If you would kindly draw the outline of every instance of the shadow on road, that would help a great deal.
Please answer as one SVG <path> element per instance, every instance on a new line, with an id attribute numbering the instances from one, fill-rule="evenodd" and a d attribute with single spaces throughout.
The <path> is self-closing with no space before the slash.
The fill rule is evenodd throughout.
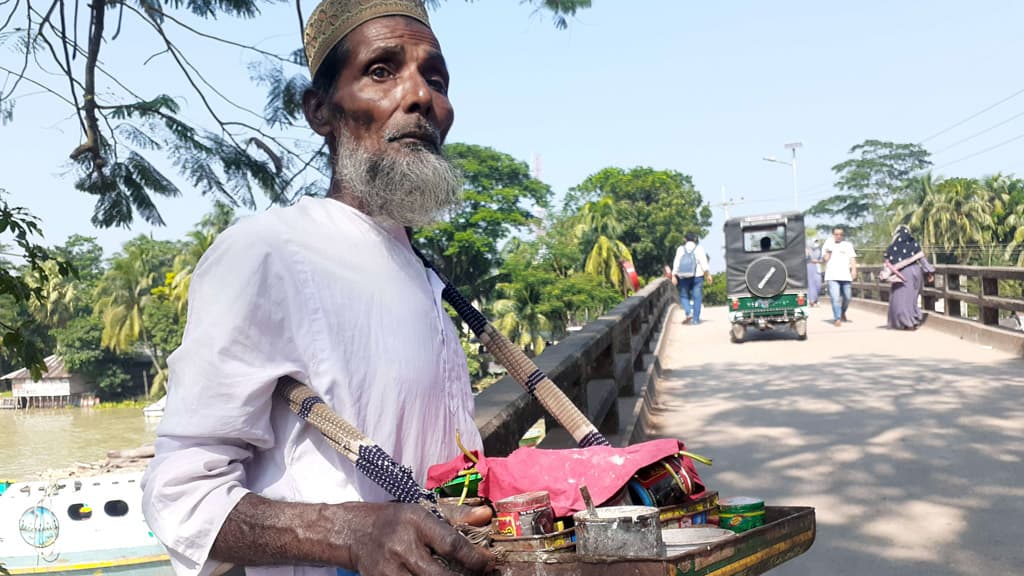
<path id="1" fill-rule="evenodd" d="M 652 420 L 652 436 L 679 437 L 694 451 L 714 457 L 714 468 L 698 467 L 708 486 L 724 495 L 762 496 L 769 504 L 810 505 L 817 507 L 818 537 L 810 552 L 776 569 L 771 575 L 1024 574 L 1024 403 L 1024 359 L 1006 359 L 991 363 L 964 362 L 952 347 L 945 356 L 918 359 L 902 357 L 897 343 L 889 354 L 857 353 L 856 342 L 836 338 L 825 345 L 833 350 L 816 359 L 804 357 L 798 362 L 756 366 L 714 357 L 664 369 Z M 864 330 L 877 325 L 877 319 L 865 318 Z"/>

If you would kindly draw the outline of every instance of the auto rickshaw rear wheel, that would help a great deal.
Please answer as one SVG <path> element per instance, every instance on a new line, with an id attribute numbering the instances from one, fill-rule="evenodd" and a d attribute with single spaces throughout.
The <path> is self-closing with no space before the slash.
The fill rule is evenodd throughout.
<path id="1" fill-rule="evenodd" d="M 745 337 L 746 331 L 746 325 L 742 323 L 737 322 L 732 324 L 730 332 L 730 338 L 733 343 L 739 343 L 743 341 Z"/>
<path id="2" fill-rule="evenodd" d="M 807 319 L 799 319 L 794 322 L 794 330 L 797 335 L 799 340 L 807 340 Z"/>

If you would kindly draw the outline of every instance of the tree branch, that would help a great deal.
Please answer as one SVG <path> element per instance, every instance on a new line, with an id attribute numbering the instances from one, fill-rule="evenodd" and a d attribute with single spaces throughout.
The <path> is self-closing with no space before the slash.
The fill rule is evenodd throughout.
<path id="1" fill-rule="evenodd" d="M 304 18 L 302 12 L 301 4 L 301 0 L 295 0 L 295 6 L 298 18 L 299 30 L 299 38 L 304 38 L 305 30 L 305 23 Z"/>
<path id="2" fill-rule="evenodd" d="M 56 64 L 63 74 L 69 80 L 70 91 L 83 132 L 87 132 L 85 122 L 82 117 L 80 112 L 82 108 L 78 101 L 77 94 L 75 90 L 75 85 L 77 81 L 74 77 L 70 67 L 66 68 L 60 59 L 55 49 L 47 37 L 40 31 L 36 37 L 44 42 L 47 46 Z M 78 83 L 80 87 L 82 83 Z"/>
<path id="3" fill-rule="evenodd" d="M 152 55 L 145 60 L 143 64 L 144 66 L 148 64 L 152 59 L 157 57 L 158 56 L 169 52 L 169 50 L 165 49 Z"/>
<path id="4" fill-rule="evenodd" d="M 247 45 L 222 38 L 206 33 L 186 24 L 168 13 L 158 10 L 153 10 L 154 13 L 159 14 L 163 17 L 198 36 L 232 46 L 252 51 L 265 56 L 290 64 L 295 64 L 290 60 L 277 54 L 263 50 L 251 45 Z M 128 9 L 133 9 L 129 5 Z"/>
<path id="5" fill-rule="evenodd" d="M 299 175 L 306 171 L 323 151 L 327 145 L 325 141 L 317 151 L 311 154 L 310 156 L 298 170 L 292 174 L 290 178 L 286 181 L 282 187 L 282 192 L 288 189 L 292 185 Z M 296 198 L 294 196 L 290 199 L 290 203 L 294 202 Z"/>
<path id="6" fill-rule="evenodd" d="M 87 153 L 91 153 L 93 157 L 93 167 L 96 172 L 102 172 L 105 163 L 101 155 L 95 93 L 95 78 L 96 66 L 103 36 L 106 0 L 92 0 L 90 7 L 92 15 L 90 29 L 87 59 L 85 67 L 85 91 L 83 95 L 87 140 L 73 151 L 70 156 L 74 161 Z"/>
<path id="7" fill-rule="evenodd" d="M 13 17 L 20 5 L 20 0 L 15 0 L 15 4 L 10 13 L 2 25 L 0 25 L 0 31 L 4 30 L 10 23 Z M 3 3 L 6 4 L 9 0 L 8 0 Z"/>
<path id="8" fill-rule="evenodd" d="M 21 71 L 15 78 L 14 82 L 6 95 L 0 94 L 0 100 L 5 100 L 11 97 L 14 93 L 20 81 L 24 76 L 27 69 L 32 43 L 32 22 L 31 15 L 32 11 L 31 4 L 31 0 L 26 0 L 26 35 L 25 54 Z"/>
<path id="9" fill-rule="evenodd" d="M 71 62 L 68 47 L 68 39 L 66 29 L 65 9 L 64 0 L 59 0 L 60 6 L 61 36 L 61 41 L 64 54 L 66 69 L 69 79 L 73 78 Z M 74 91 L 74 85 L 71 81 L 71 92 L 77 107 L 78 103 L 77 96 Z M 84 131 L 85 125 L 82 121 L 82 117 L 78 117 Z M 40 28 L 40 35 L 42 32 L 42 28 Z"/>
<path id="10" fill-rule="evenodd" d="M 77 108 L 76 104 L 58 92 L 35 80 L 26 76 L 20 76 L 26 81 L 37 86 L 43 90 L 55 96 L 64 102 L 73 107 Z M 0 65 L 0 71 L 3 71 L 9 74 L 16 75 L 15 71 Z"/>

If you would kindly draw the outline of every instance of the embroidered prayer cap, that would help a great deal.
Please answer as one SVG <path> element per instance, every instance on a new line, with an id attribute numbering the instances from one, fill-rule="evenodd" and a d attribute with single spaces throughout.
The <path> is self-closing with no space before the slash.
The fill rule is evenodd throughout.
<path id="1" fill-rule="evenodd" d="M 323 0 L 314 10 L 310 16 L 304 31 L 304 45 L 311 77 L 315 77 L 317 71 L 326 57 L 338 42 L 358 26 L 372 19 L 387 16 L 406 16 L 416 19 L 429 28 L 430 24 L 426 10 L 422 0 Z"/>

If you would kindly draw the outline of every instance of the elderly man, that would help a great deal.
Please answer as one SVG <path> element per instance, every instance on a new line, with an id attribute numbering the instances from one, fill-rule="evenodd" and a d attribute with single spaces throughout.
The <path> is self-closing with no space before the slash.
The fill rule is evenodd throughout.
<path id="1" fill-rule="evenodd" d="M 336 575 L 449 574 L 434 556 L 450 559 L 470 570 L 484 570 L 492 558 L 417 505 L 388 503 L 389 497 L 273 396 L 276 380 L 287 375 L 310 385 L 336 411 L 424 481 L 428 466 L 457 456 L 456 432 L 471 449 L 481 447 L 464 356 L 456 332 L 442 306 L 440 280 L 424 268 L 411 249 L 405 228 L 427 223 L 458 199 L 462 181 L 440 152 L 453 120 L 445 61 L 419 0 L 325 0 L 313 13 L 306 28 L 305 45 L 313 81 L 303 100 L 308 124 L 328 142 L 334 173 L 327 198 L 311 198 L 243 220 L 220 236 L 195 269 L 189 296 L 189 319 L 181 347 L 170 358 L 169 398 L 156 442 L 156 456 L 144 480 L 144 513 L 153 531 L 167 547 L 177 574 L 214 574 L 229 565 L 246 566 L 247 574 Z M 490 511 L 475 509 L 458 519 L 486 525 Z"/>

